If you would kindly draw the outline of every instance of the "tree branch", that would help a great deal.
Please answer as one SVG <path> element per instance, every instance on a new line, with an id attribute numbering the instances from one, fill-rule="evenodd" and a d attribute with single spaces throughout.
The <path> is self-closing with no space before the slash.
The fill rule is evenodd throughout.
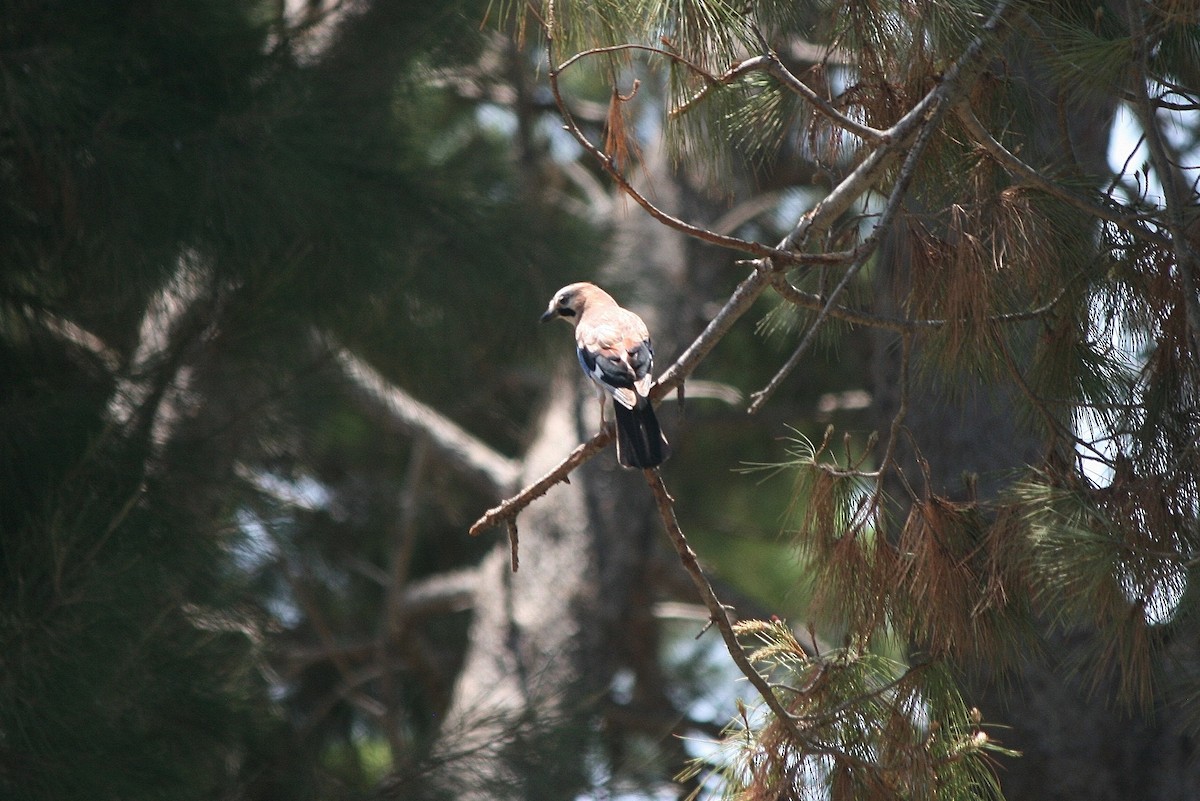
<path id="1" fill-rule="evenodd" d="M 470 536 L 476 536 L 489 528 L 502 522 L 515 522 L 516 515 L 534 500 L 543 495 L 558 482 L 569 483 L 569 473 L 605 448 L 613 440 L 613 428 L 607 425 L 603 430 L 575 448 L 564 460 L 546 474 L 511 497 L 489 510 L 469 528 Z"/>
<path id="2" fill-rule="evenodd" d="M 493 495 L 502 496 L 516 484 L 520 471 L 519 463 L 504 456 L 432 408 L 416 400 L 381 376 L 378 372 L 330 337 L 318 333 L 314 336 L 322 346 L 327 349 L 365 407 L 381 419 L 386 426 L 409 435 L 420 435 L 426 438 L 430 446 L 482 489 Z"/>
<path id="3" fill-rule="evenodd" d="M 773 51 L 763 58 L 767 60 L 764 69 L 794 93 L 804 98 L 820 113 L 844 130 L 876 145 L 888 143 L 889 138 L 888 132 L 878 130 L 855 120 L 835 109 L 828 101 L 816 94 L 810 87 L 789 71 L 779 58 L 778 54 Z"/>
<path id="4" fill-rule="evenodd" d="M 680 527 L 674 512 L 673 502 L 658 471 L 653 469 L 643 471 L 646 480 L 655 498 L 663 525 L 688 575 L 709 612 L 710 619 L 721 635 L 727 650 L 738 669 L 758 692 L 776 718 L 798 745 L 806 742 L 793 717 L 784 706 L 766 679 L 754 668 L 737 638 L 724 606 L 719 601 L 698 563 L 697 558 Z"/>
<path id="5" fill-rule="evenodd" d="M 724 305 L 692 343 L 680 354 L 672 365 L 661 374 L 651 393 L 651 397 L 656 399 L 681 385 L 691 373 L 732 327 L 735 322 L 747 311 L 770 283 L 772 274 L 767 261 L 753 261 L 754 269 L 736 288 Z"/>
<path id="6" fill-rule="evenodd" d="M 962 99 L 954 105 L 955 114 L 973 140 L 982 147 L 1012 176 L 1092 216 L 1110 222 L 1138 238 L 1161 247 L 1170 247 L 1170 240 L 1147 229 L 1144 224 L 1150 218 L 1137 214 L 1123 214 L 1117 210 L 1085 198 L 1046 178 L 1039 172 L 1027 164 L 996 140 L 974 113 L 966 100 Z"/>
<path id="7" fill-rule="evenodd" d="M 1136 100 L 1132 107 L 1143 129 L 1151 160 L 1163 189 L 1167 222 L 1171 235 L 1171 243 L 1183 289 L 1183 303 L 1193 354 L 1200 354 L 1200 300 L 1195 273 L 1196 255 L 1190 248 L 1184 225 L 1183 208 L 1185 202 L 1176 171 L 1157 123 L 1155 111 L 1148 94 L 1150 49 L 1140 4 L 1128 1 L 1126 16 L 1130 19 L 1131 35 L 1134 51 L 1131 58 L 1133 70 L 1132 78 Z"/>

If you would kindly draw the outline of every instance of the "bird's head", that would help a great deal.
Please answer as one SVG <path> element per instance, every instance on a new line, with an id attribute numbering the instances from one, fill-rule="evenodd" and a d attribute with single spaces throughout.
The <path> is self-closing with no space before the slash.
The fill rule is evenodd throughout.
<path id="1" fill-rule="evenodd" d="M 545 322 L 560 317 L 575 326 L 587 307 L 606 303 L 615 305 L 615 301 L 605 292 L 593 284 L 586 282 L 579 282 L 568 285 L 557 291 L 551 300 L 546 311 L 540 317 L 541 322 Z"/>

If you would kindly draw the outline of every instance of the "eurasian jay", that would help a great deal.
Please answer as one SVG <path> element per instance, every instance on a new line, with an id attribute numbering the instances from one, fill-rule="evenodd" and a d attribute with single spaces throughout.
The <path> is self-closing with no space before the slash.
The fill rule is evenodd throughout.
<path id="1" fill-rule="evenodd" d="M 622 307 L 607 293 L 591 283 L 581 282 L 562 287 L 553 297 L 546 312 L 540 318 L 543 323 L 557 317 L 570 322 L 575 328 L 578 359 L 583 370 L 601 389 L 601 416 L 603 425 L 603 400 L 605 395 L 612 396 L 617 428 L 617 459 L 622 466 L 637 468 L 654 468 L 670 456 L 670 448 L 661 430 L 648 395 L 653 382 L 652 372 L 653 352 L 647 327 L 638 315 Z"/>

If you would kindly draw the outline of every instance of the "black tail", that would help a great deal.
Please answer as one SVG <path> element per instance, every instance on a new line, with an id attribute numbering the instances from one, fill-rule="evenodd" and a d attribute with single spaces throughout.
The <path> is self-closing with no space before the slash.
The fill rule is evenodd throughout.
<path id="1" fill-rule="evenodd" d="M 619 403 L 614 403 L 617 429 L 617 458 L 621 465 L 634 468 L 650 468 L 658 466 L 670 456 L 670 447 L 662 433 L 652 405 L 647 397 L 639 397 L 638 404 L 634 409 L 627 409 Z"/>

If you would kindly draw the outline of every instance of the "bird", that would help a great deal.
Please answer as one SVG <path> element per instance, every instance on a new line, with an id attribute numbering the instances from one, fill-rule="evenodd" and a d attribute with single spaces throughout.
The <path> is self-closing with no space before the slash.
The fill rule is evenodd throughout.
<path id="1" fill-rule="evenodd" d="M 604 424 L 603 405 L 605 396 L 612 397 L 617 429 L 617 460 L 622 466 L 645 469 L 657 467 L 671 455 L 670 447 L 660 427 L 648 394 L 652 386 L 653 349 L 647 327 L 638 315 L 620 306 L 614 298 L 598 286 L 587 282 L 576 282 L 557 290 L 540 319 L 543 323 L 556 318 L 564 320 L 574 325 L 578 360 L 584 372 L 601 389 L 601 420 Z"/>

